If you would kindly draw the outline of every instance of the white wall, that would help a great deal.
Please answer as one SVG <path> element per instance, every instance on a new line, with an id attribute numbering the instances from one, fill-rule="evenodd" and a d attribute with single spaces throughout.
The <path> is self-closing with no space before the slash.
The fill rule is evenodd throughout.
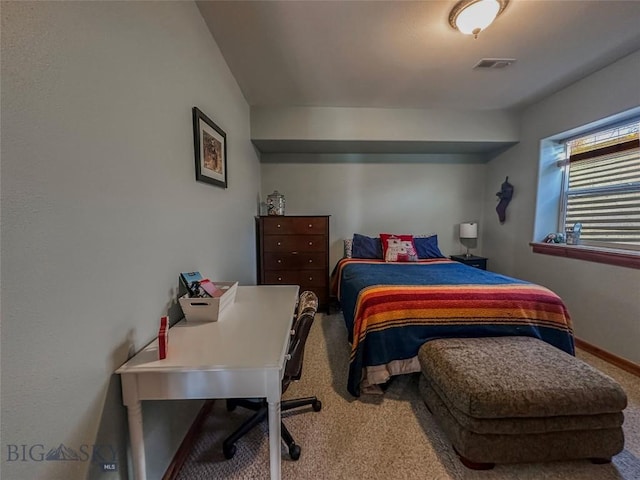
<path id="1" fill-rule="evenodd" d="M 459 244 L 457 225 L 463 221 L 472 220 L 480 222 L 480 231 L 483 227 L 482 206 L 478 199 L 483 198 L 485 164 L 443 164 L 433 163 L 411 164 L 347 164 L 343 163 L 289 164 L 266 163 L 262 165 L 262 193 L 266 195 L 276 189 L 286 196 L 286 215 L 304 215 L 323 214 L 330 215 L 330 269 L 342 255 L 342 240 L 358 233 L 376 236 L 381 232 L 396 233 L 437 233 L 441 250 L 445 255 L 461 253 L 464 248 Z M 480 253 L 483 246 L 479 244 L 474 253 Z"/>
<path id="2" fill-rule="evenodd" d="M 233 279 L 245 284 L 255 283 L 255 252 L 252 216 L 257 212 L 260 166 L 249 137 L 249 108 L 193 2 L 2 2 L 1 154 L 2 158 L 2 333 L 2 478 L 15 479 L 127 478 L 126 415 L 121 403 L 119 380 L 112 372 L 157 335 L 158 321 L 174 300 L 179 271 L 198 269 L 216 279 Z M 149 479 L 161 477 L 202 402 L 148 402 L 144 407 Z M 191 107 L 198 106 L 227 133 L 229 186 L 227 190 L 195 181 Z M 65 462 L 37 461 L 39 455 L 61 444 L 78 450 L 82 444 L 103 444 L 115 448 L 120 472 L 108 475 L 87 461 Z M 28 458 L 9 462 L 8 444 L 32 446 L 36 461 Z"/>
<path id="3" fill-rule="evenodd" d="M 540 208 L 552 212 L 556 210 L 545 205 L 545 198 L 537 198 L 538 172 L 541 140 L 546 138 L 630 109 L 640 105 L 640 51 L 624 58 L 525 110 L 522 115 L 521 142 L 488 164 L 484 202 L 485 218 L 493 217 L 495 221 L 486 221 L 483 235 L 484 251 L 498 271 L 542 284 L 552 289 L 564 299 L 573 317 L 575 335 L 610 352 L 640 364 L 640 270 L 564 258 L 533 254 L 528 242 L 542 239 L 533 237 L 536 200 Z M 508 210 L 508 219 L 504 225 L 499 225 L 494 210 L 496 203 L 495 193 L 507 174 L 516 191 Z"/>

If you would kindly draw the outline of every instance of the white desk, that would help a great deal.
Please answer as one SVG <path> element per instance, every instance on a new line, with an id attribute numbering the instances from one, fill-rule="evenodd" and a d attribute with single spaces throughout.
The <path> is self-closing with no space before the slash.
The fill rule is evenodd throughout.
<path id="1" fill-rule="evenodd" d="M 156 339 L 116 371 L 121 377 L 124 404 L 127 408 L 135 479 L 146 480 L 146 473 L 141 400 L 152 400 L 230 398 L 266 398 L 268 403 L 270 462 L 271 479 L 281 479 L 281 449 L 280 414 L 281 384 L 294 313 L 298 295 L 299 286 L 251 286 L 238 288 L 235 303 L 215 322 L 180 322 L 170 329 L 167 359 L 158 360 L 158 344 Z"/>

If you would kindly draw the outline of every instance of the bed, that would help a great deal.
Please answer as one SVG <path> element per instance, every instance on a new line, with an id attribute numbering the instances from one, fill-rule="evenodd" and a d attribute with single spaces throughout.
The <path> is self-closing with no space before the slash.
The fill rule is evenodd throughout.
<path id="1" fill-rule="evenodd" d="M 420 371 L 417 355 L 420 346 L 429 340 L 448 337 L 479 337 L 512 335 L 536 337 L 574 356 L 574 343 L 570 316 L 562 300 L 553 292 L 542 286 L 475 268 L 443 258 L 432 258 L 409 262 L 389 262 L 373 258 L 342 258 L 332 272 L 332 289 L 342 308 L 351 348 L 347 389 L 356 398 L 362 393 L 380 392 L 380 384 L 386 383 L 391 376 Z"/>

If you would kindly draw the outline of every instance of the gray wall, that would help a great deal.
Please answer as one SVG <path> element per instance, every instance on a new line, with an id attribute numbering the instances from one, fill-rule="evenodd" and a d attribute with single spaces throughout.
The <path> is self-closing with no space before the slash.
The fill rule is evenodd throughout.
<path id="1" fill-rule="evenodd" d="M 518 132 L 516 118 L 513 113 L 500 110 L 464 111 L 436 109 L 353 108 L 339 107 L 304 107 L 288 108 L 252 107 L 251 112 L 252 139 L 265 140 L 269 139 L 354 141 L 361 140 L 390 141 L 471 142 L 514 142 L 518 140 Z"/>
<path id="2" fill-rule="evenodd" d="M 457 224 L 464 221 L 479 221 L 480 232 L 483 228 L 482 205 L 477 199 L 483 198 L 485 164 L 448 163 L 421 163 L 417 164 L 397 163 L 337 163 L 291 164 L 265 163 L 262 167 L 262 190 L 266 195 L 276 189 L 286 196 L 286 214 L 331 214 L 330 227 L 331 269 L 342 255 L 342 239 L 352 237 L 356 233 L 378 236 L 382 232 L 402 234 L 407 233 L 418 234 L 437 233 L 440 247 L 445 255 L 460 253 L 464 250 L 458 241 Z M 479 244 L 474 253 L 480 253 L 483 246 Z"/>
<path id="3" fill-rule="evenodd" d="M 2 327 L 1 338 L 2 388 L 2 479 L 127 478 L 126 419 L 115 369 L 156 336 L 159 320 L 174 300 L 179 271 L 198 269 L 216 279 L 255 283 L 253 216 L 257 212 L 260 166 L 249 137 L 249 108 L 193 2 L 2 2 L 2 138 L 2 238 Z M 160 478 L 202 403 L 198 402 L 150 402 L 144 406 L 149 478 Z M 227 190 L 194 181 L 191 106 L 198 106 L 227 133 L 229 182 Z M 105 475 L 87 461 L 49 462 L 36 459 L 61 443 L 78 451 L 81 445 L 104 444 L 116 449 L 119 473 Z M 20 461 L 9 461 L 8 444 L 17 445 Z M 27 458 L 23 461 L 21 445 L 26 445 Z"/>
<path id="4" fill-rule="evenodd" d="M 554 208 L 546 208 L 547 198 L 537 198 L 537 191 L 541 140 L 621 112 L 640 106 L 640 52 L 636 52 L 523 111 L 521 122 L 521 142 L 494 160 L 487 164 L 484 211 L 483 250 L 498 271 L 542 284 L 552 289 L 564 299 L 572 315 L 576 335 L 590 343 L 640 364 L 640 270 L 532 253 L 528 242 L 541 239 L 539 234 L 534 238 L 534 223 L 537 201 L 540 211 L 556 212 Z M 516 191 L 508 210 L 508 219 L 504 225 L 500 225 L 494 210 L 497 202 L 495 195 L 507 174 Z"/>

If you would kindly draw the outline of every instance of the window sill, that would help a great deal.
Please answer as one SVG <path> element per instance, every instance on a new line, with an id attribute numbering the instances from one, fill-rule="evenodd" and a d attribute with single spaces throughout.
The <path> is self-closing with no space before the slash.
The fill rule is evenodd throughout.
<path id="1" fill-rule="evenodd" d="M 564 257 L 631 268 L 640 269 L 640 252 L 624 250 L 619 250 L 578 245 L 554 244 L 531 242 L 533 253 Z"/>

